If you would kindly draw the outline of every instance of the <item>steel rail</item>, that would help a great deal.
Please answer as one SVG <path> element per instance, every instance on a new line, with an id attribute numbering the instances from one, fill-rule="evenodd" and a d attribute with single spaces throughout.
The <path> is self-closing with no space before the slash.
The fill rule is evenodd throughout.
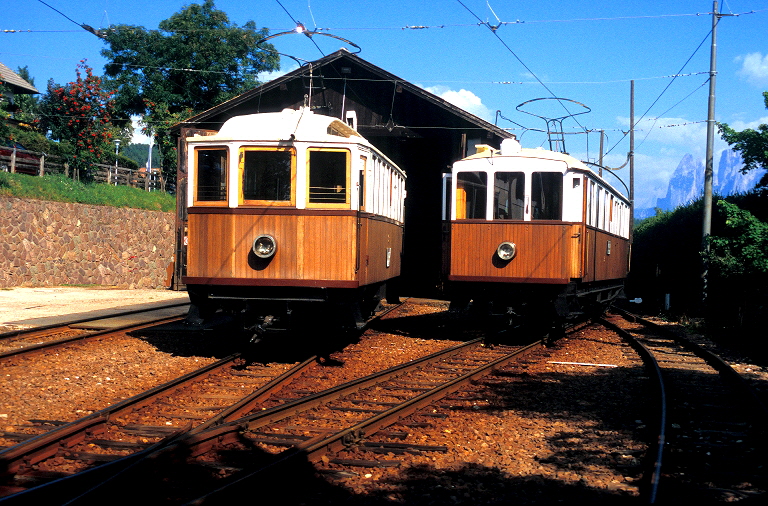
<path id="1" fill-rule="evenodd" d="M 151 389 L 101 410 L 18 444 L 0 452 L 0 471 L 13 471 L 12 462 L 18 462 L 23 459 L 27 464 L 34 464 L 50 456 L 44 447 L 55 445 L 64 445 L 79 432 L 107 422 L 110 417 L 129 410 L 134 410 L 151 402 L 158 396 L 196 381 L 200 378 L 214 373 L 240 357 L 241 353 L 235 353 L 216 362 Z M 313 356 L 268 383 L 263 387 L 229 407 L 225 411 L 190 431 L 191 435 L 228 422 L 249 411 L 258 403 L 263 401 L 289 380 L 296 377 L 317 361 L 317 357 Z M 93 334 L 84 337 L 95 337 L 120 329 L 113 329 Z M 46 455 L 37 460 L 37 454 Z M 385 314 L 395 308 L 391 308 L 382 314 Z"/>
<path id="2" fill-rule="evenodd" d="M 646 466 L 650 469 L 644 484 L 645 503 L 656 504 L 661 476 L 663 459 L 667 436 L 667 395 L 661 368 L 652 352 L 629 332 L 602 318 L 595 320 L 615 332 L 631 346 L 636 351 L 643 361 L 649 373 L 650 378 L 656 389 L 658 402 L 656 408 L 657 412 L 656 431 L 657 437 L 649 449 Z"/>
<path id="3" fill-rule="evenodd" d="M 111 318 L 125 316 L 144 312 L 148 312 L 182 306 L 191 304 L 188 302 L 169 304 L 150 308 L 133 310 L 116 313 L 109 315 L 96 316 L 79 319 L 25 329 L 19 329 L 0 333 L 0 339 L 16 337 L 37 332 L 53 329 L 59 327 L 68 327 L 66 326 L 92 321 L 96 321 Z"/>
<path id="4" fill-rule="evenodd" d="M 98 487 L 117 477 L 146 457 L 156 454 L 182 437 L 187 437 L 229 422 L 249 411 L 304 372 L 312 365 L 317 363 L 318 357 L 313 356 L 270 381 L 256 391 L 237 402 L 202 424 L 194 428 L 185 427 L 147 448 L 122 458 L 52 482 L 0 499 L 0 503 L 22 503 L 44 497 L 57 497 L 57 503 L 79 491 Z M 4 464 L 8 471 L 12 471 L 12 459 L 16 457 L 29 466 L 52 455 L 46 447 L 66 446 L 71 440 L 70 446 L 84 440 L 76 435 L 78 431 L 91 430 L 106 423 L 109 417 L 129 409 L 134 409 L 149 403 L 166 389 L 179 388 L 196 379 L 196 373 L 209 375 L 238 358 L 241 354 L 235 354 L 217 362 L 100 411 L 0 452 L 0 472 Z M 368 321 L 367 325 L 403 305 L 404 301 L 377 314 Z M 124 328 L 122 327 L 71 339 L 55 341 L 60 343 L 87 337 L 93 337 Z"/>
<path id="5" fill-rule="evenodd" d="M 46 342 L 19 348 L 0 353 L 0 359 L 28 354 L 32 354 L 47 349 L 65 345 L 72 342 L 100 337 L 112 333 L 124 331 L 130 329 L 142 329 L 154 325 L 176 321 L 182 318 L 181 316 L 174 316 L 170 317 L 166 317 L 149 322 L 137 324 L 132 324 L 94 332 Z"/>
<path id="6" fill-rule="evenodd" d="M 205 441 L 214 441 L 239 433 L 243 430 L 254 430 L 270 423 L 276 422 L 302 412 L 327 403 L 338 398 L 380 383 L 459 353 L 481 342 L 484 338 L 478 338 L 434 353 L 413 361 L 403 363 L 385 370 L 335 386 L 325 390 L 258 412 L 219 426 L 205 432 L 196 434 L 178 443 L 199 448 L 197 454 L 206 452 L 210 447 L 204 444 Z"/>
<path id="7" fill-rule="evenodd" d="M 712 453 L 725 460 L 709 462 L 703 475 L 701 485 L 702 489 L 727 497 L 731 487 L 735 490 L 741 490 L 749 480 L 744 481 L 739 478 L 718 486 L 716 475 L 730 476 L 733 472 L 733 467 L 739 467 L 739 462 L 722 465 L 732 459 L 748 458 L 749 453 L 759 460 L 757 456 L 764 452 L 766 432 L 766 412 L 763 403 L 747 380 L 721 358 L 689 339 L 674 332 L 668 327 L 651 322 L 624 311 L 619 311 L 624 318 L 641 323 L 653 331 L 656 335 L 648 338 L 649 348 L 654 349 L 654 340 L 659 340 L 658 348 L 662 349 L 662 353 L 672 352 L 678 360 L 665 367 L 665 372 L 673 373 L 677 367 L 683 366 L 683 370 L 693 370 L 707 375 L 714 380 L 711 375 L 712 370 L 716 371 L 720 381 L 717 397 L 727 401 L 725 404 L 741 411 L 745 417 L 742 421 L 753 428 L 755 437 L 748 451 L 734 445 L 729 454 Z M 692 428 L 687 436 L 676 438 L 670 437 L 668 445 L 679 450 L 686 448 L 687 439 L 704 440 L 702 433 Z M 693 401 L 697 408 L 707 406 L 722 412 L 724 405 L 711 400 L 714 396 L 708 387 L 702 395 L 703 399 Z M 680 467 L 680 476 L 685 476 L 684 481 L 694 477 L 696 465 L 687 464 Z M 713 445 L 712 451 L 731 447 L 716 439 L 700 443 Z M 672 485 L 662 499 L 667 502 L 681 492 Z M 696 393 L 696 389 L 692 390 L 688 387 L 682 387 L 687 398 Z M 667 469 L 666 472 L 673 476 L 678 472 Z M 685 420 L 695 419 L 697 415 L 690 415 Z M 687 490 L 681 498 L 690 496 Z M 734 392 L 738 397 L 737 402 L 733 398 Z M 735 443 L 741 443 L 741 436 L 734 436 L 740 440 Z M 646 338 L 638 336 L 638 340 Z M 680 416 L 686 416 L 681 412 Z"/>
<path id="8" fill-rule="evenodd" d="M 130 462 L 130 468 L 140 471 L 142 463 L 156 461 L 176 451 L 190 457 L 202 454 L 218 444 L 238 441 L 240 433 L 251 428 L 281 420 L 325 403 L 419 368 L 457 354 L 483 341 L 481 337 L 431 354 L 411 362 L 407 362 L 382 371 L 335 386 L 330 388 L 241 418 L 216 425 L 201 431 L 188 432 L 176 438 L 169 444 L 159 448 L 154 448 L 152 452 L 143 451 L 141 459 Z M 95 497 L 110 496 L 103 487 L 119 475 L 131 483 L 131 473 L 125 474 L 121 468 L 116 474 L 107 477 L 79 496 L 66 504 L 91 504 Z"/>
<path id="9" fill-rule="evenodd" d="M 65 477 L 20 493 L 0 499 L 1 504 L 15 504 L 44 503 L 48 500 L 55 498 L 57 504 L 62 504 L 66 498 L 82 494 L 83 489 L 89 489 L 105 483 L 129 469 L 137 462 L 171 444 L 180 438 L 208 429 L 212 426 L 232 420 L 244 411 L 248 411 L 307 370 L 311 366 L 317 363 L 317 357 L 313 356 L 271 380 L 266 384 L 197 427 L 183 427 L 162 440 L 143 450 L 71 476 Z M 56 445 L 53 453 L 79 430 L 88 430 L 106 423 L 110 417 L 132 409 L 136 409 L 153 401 L 156 397 L 182 387 L 216 372 L 240 357 L 240 354 L 234 354 L 217 362 L 168 382 L 129 399 L 37 437 L 35 440 L 59 431 L 63 432 L 49 441 L 38 441 L 36 447 L 46 444 Z M 43 459 L 34 460 L 36 448 L 32 448 L 25 453 L 20 447 L 26 443 L 9 448 L 6 452 L 20 454 L 26 464 L 33 464 Z M 0 451 L 0 466 L 2 466 L 4 453 Z"/>
<path id="10" fill-rule="evenodd" d="M 768 405 L 742 375 L 720 357 L 683 336 L 677 334 L 666 327 L 638 316 L 619 308 L 611 308 L 628 320 L 640 323 L 657 331 L 674 340 L 703 360 L 720 374 L 724 381 L 729 382 L 742 393 L 756 412 L 753 416 L 764 424 L 768 421 Z"/>
<path id="11" fill-rule="evenodd" d="M 93 432 L 97 426 L 106 424 L 111 417 L 128 411 L 137 409 L 151 402 L 160 395 L 168 393 L 216 372 L 239 358 L 240 354 L 236 353 L 206 366 L 191 372 L 79 419 L 61 426 L 6 449 L 0 452 L 0 473 L 13 472 L 22 464 L 33 465 L 56 454 L 60 448 L 70 446 L 84 440 L 86 430 Z"/>
<path id="12" fill-rule="evenodd" d="M 332 434 L 322 434 L 301 443 L 279 454 L 269 463 L 203 496 L 185 503 L 189 505 L 199 505 L 209 501 L 219 502 L 228 500 L 241 493 L 240 487 L 252 485 L 251 481 L 280 467 L 302 459 L 317 461 L 326 453 L 338 451 L 364 438 L 366 434 L 371 434 L 402 419 L 452 393 L 473 380 L 491 373 L 493 369 L 504 365 L 541 346 L 543 342 L 539 341 L 516 350 L 506 355 L 481 366 L 385 411 L 347 428 Z M 247 430 L 254 429 L 249 426 Z"/>

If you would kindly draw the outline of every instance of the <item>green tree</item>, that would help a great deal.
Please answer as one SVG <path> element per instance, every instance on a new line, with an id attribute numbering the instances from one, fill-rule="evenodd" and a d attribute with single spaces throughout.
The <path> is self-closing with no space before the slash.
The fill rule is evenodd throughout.
<path id="1" fill-rule="evenodd" d="M 158 30 L 148 30 L 141 26 L 115 25 L 105 32 L 105 40 L 109 47 L 101 52 L 108 61 L 104 71 L 114 89 L 118 90 L 116 108 L 123 115 L 141 115 L 149 126 L 143 129 L 144 133 L 154 135 L 161 154 L 163 169 L 167 176 L 175 175 L 176 162 L 175 143 L 169 136 L 170 127 L 194 114 L 219 104 L 257 85 L 256 75 L 260 72 L 279 69 L 279 57 L 270 44 L 257 45 L 257 42 L 268 35 L 268 29 L 258 29 L 252 20 L 241 27 L 231 22 L 225 12 L 216 9 L 213 0 L 206 0 L 201 4 L 191 4 L 161 23 Z"/>
<path id="2" fill-rule="evenodd" d="M 724 123 L 718 123 L 718 128 L 723 139 L 736 151 L 740 153 L 744 161 L 743 174 L 752 169 L 763 168 L 768 169 L 768 125 L 764 124 L 758 125 L 757 130 L 751 129 L 746 129 L 740 132 L 736 131 Z M 768 172 L 761 179 L 758 186 L 763 187 L 768 186 Z M 768 92 L 763 92 L 764 99 L 766 108 L 768 108 Z"/>
<path id="3" fill-rule="evenodd" d="M 34 126 L 39 120 L 39 98 L 33 94 L 17 94 L 14 100 L 17 110 L 14 114 L 14 119 Z M 19 67 L 16 72 L 23 79 L 34 87 L 34 78 L 31 77 L 27 66 L 23 67 Z"/>
<path id="4" fill-rule="evenodd" d="M 8 89 L 4 84 L 0 84 L 0 142 L 3 142 L 9 139 L 10 135 L 10 128 L 6 120 L 6 119 L 11 117 L 10 111 L 8 110 L 9 102 L 7 98 L 8 94 Z"/>
<path id="5" fill-rule="evenodd" d="M 712 278 L 712 296 L 710 317 L 719 327 L 758 327 L 760 323 L 765 320 L 768 309 L 768 230 L 768 223 L 761 221 L 751 213 L 728 201 L 721 200 L 717 203 L 719 219 L 723 224 L 709 239 L 710 249 L 708 256 Z"/>
<path id="6" fill-rule="evenodd" d="M 114 111 L 114 92 L 103 89 L 101 79 L 93 74 L 92 70 L 83 60 L 77 65 L 76 72 L 77 77 L 75 81 L 62 86 L 49 81 L 47 93 L 41 102 L 41 126 L 55 140 L 68 142 L 72 147 L 71 163 L 85 180 L 90 180 L 92 176 L 92 164 L 101 162 L 111 151 L 111 141 L 119 132 L 111 122 Z"/>
<path id="7" fill-rule="evenodd" d="M 711 268 L 724 278 L 740 277 L 744 280 L 751 279 L 768 274 L 768 224 L 757 219 L 752 213 L 741 209 L 736 205 L 720 199 L 717 203 L 719 210 L 724 216 L 725 229 L 718 235 L 710 236 L 710 248 L 709 259 Z"/>

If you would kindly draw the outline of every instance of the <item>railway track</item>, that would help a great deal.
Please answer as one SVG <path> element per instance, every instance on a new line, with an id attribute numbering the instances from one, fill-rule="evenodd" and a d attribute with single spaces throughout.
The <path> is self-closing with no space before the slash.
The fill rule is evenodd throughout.
<path id="1" fill-rule="evenodd" d="M 2 503 L 17 504 L 32 501 L 43 503 L 52 497 L 61 498 L 64 490 L 75 488 L 81 495 L 71 504 L 88 504 L 118 495 L 129 503 L 149 500 L 142 491 L 130 490 L 126 483 L 144 482 L 143 491 L 153 490 L 152 501 L 172 503 L 219 501 L 278 472 L 309 461 L 327 462 L 333 466 L 391 465 L 391 461 L 366 462 L 332 457 L 344 449 L 355 446 L 391 453 L 436 450 L 431 447 L 399 440 L 404 435 L 385 431 L 386 427 L 465 387 L 470 382 L 540 347 L 540 342 L 524 347 L 483 347 L 480 338 L 410 362 L 309 395 L 294 392 L 292 397 L 272 399 L 272 407 L 268 404 L 234 421 L 214 423 L 178 436 L 169 443 L 145 452 L 139 462 L 126 462 L 114 479 L 106 479 L 103 472 L 98 475 L 99 486 L 83 487 L 81 478 L 72 478 L 8 498 Z M 397 441 L 366 442 L 367 437 L 374 434 Z M 430 411 L 423 416 L 438 416 Z"/>
<path id="2" fill-rule="evenodd" d="M 88 476 L 100 475 L 108 468 L 112 469 L 129 464 L 132 460 L 182 434 L 190 434 L 235 418 L 267 399 L 276 391 L 284 388 L 299 376 L 318 364 L 318 356 L 310 357 L 290 370 L 283 372 L 286 366 L 249 365 L 239 352 L 223 359 L 70 423 L 53 420 L 32 419 L 17 432 L 6 425 L 0 433 L 0 441 L 15 443 L 0 452 L 0 497 L 21 492 L 47 482 L 76 474 Z M 112 333 L 124 333 L 179 319 L 175 317 L 153 321 L 144 317 L 141 325 L 112 325 L 109 331 L 87 333 L 12 350 L 5 355 L 10 359 L 40 353 L 86 338 L 106 338 Z M 376 321 L 398 307 L 393 305 L 377 313 L 368 323 Z M 51 326 L 42 331 L 60 335 L 66 326 Z M 15 332 L 23 337 L 39 333 L 40 329 L 31 329 L 27 332 Z M 99 473 L 83 472 L 100 465 Z M 102 464 L 118 461 L 113 467 Z"/>
<path id="3" fill-rule="evenodd" d="M 0 360 L 11 357 L 28 356 L 72 343 L 72 342 L 108 336 L 112 333 L 137 330 L 151 326 L 178 320 L 186 313 L 189 303 L 179 303 L 145 309 L 121 312 L 105 316 L 69 320 L 50 325 L 8 332 L 0 334 Z M 112 322 L 104 326 L 104 330 L 95 330 L 100 327 L 95 322 Z"/>
<path id="4" fill-rule="evenodd" d="M 477 426 L 490 447 L 521 462 L 521 468 L 545 475 L 540 497 L 602 498 L 637 497 L 638 483 L 654 482 L 658 485 L 652 502 L 680 502 L 682 497 L 695 497 L 698 502 L 719 502 L 747 498 L 761 499 L 760 472 L 733 466 L 731 478 L 742 478 L 730 490 L 725 482 L 713 482 L 700 491 L 696 487 L 700 480 L 715 480 L 693 466 L 668 467 L 677 459 L 695 454 L 686 446 L 670 455 L 673 432 L 688 428 L 667 414 L 669 432 L 660 438 L 658 465 L 645 472 L 639 459 L 645 452 L 645 436 L 653 425 L 631 399 L 640 399 L 647 377 L 631 348 L 601 326 L 588 326 L 552 346 L 492 368 L 485 377 L 450 386 L 448 392 L 421 399 L 437 387 L 472 372 L 481 363 L 461 353 L 434 365 L 421 364 L 414 372 L 397 372 L 383 383 L 362 384 L 374 375 L 350 381 L 345 362 L 364 361 L 400 332 L 431 352 L 439 348 L 427 342 L 438 328 L 452 333 L 462 324 L 447 314 L 410 317 L 407 307 L 399 317 L 378 323 L 361 343 L 346 346 L 343 352 L 318 360 L 319 368 L 309 370 L 289 385 L 229 419 L 202 425 L 201 418 L 184 420 L 143 449 L 103 449 L 92 441 L 74 449 L 85 454 L 132 454 L 104 464 L 87 466 L 88 470 L 0 500 L 4 504 L 62 504 L 70 497 L 73 505 L 99 502 L 192 504 L 227 503 L 240 496 L 239 490 L 289 501 L 283 494 L 297 488 L 324 503 L 328 489 L 343 499 L 348 485 L 364 495 L 378 478 L 404 476 L 392 482 L 407 486 L 409 474 L 433 461 L 444 464 L 426 473 L 427 482 L 441 478 L 446 461 L 487 459 L 472 432 Z M 527 420 L 530 416 L 547 418 L 550 427 L 529 437 L 507 423 L 501 441 L 492 441 L 475 422 L 477 417 Z M 531 482 L 493 473 L 490 466 L 482 475 L 507 492 L 512 479 L 524 490 Z M 473 490 L 467 475 L 461 475 L 463 504 L 477 496 L 494 497 L 488 490 Z M 483 364 L 492 362 L 496 353 L 516 351 L 511 347 L 481 347 Z M 600 474 L 590 482 L 602 488 L 582 487 L 579 475 L 593 469 Z M 196 402 L 189 399 L 180 403 L 187 407 L 210 407 L 212 401 Z M 566 418 L 581 410 L 584 423 L 571 424 Z M 415 401 L 412 411 L 397 412 L 403 401 Z M 594 355 L 584 355 L 587 345 L 602 343 Z M 392 348 L 387 366 L 398 363 L 397 348 Z M 434 492 L 450 503 L 449 489 Z M 664 356 L 678 353 L 665 344 Z M 528 440 L 550 445 L 528 447 Z M 533 453 L 537 458 L 528 465 L 523 461 Z M 719 489 L 720 495 L 706 496 L 710 489 Z M 114 416 L 109 422 L 132 423 Z M 133 442 L 148 438 L 135 433 Z M 650 337 L 650 329 L 635 332 Z M 468 438 L 466 447 L 457 429 Z M 549 396 L 561 398 L 550 405 Z M 198 416 L 210 413 L 188 410 Z M 468 447 L 479 453 L 465 454 Z M 751 479 L 755 488 L 744 487 Z M 596 391 L 582 396 L 583 389 Z M 686 372 L 696 378 L 703 374 Z"/>
<path id="5" fill-rule="evenodd" d="M 644 492 L 647 502 L 675 504 L 685 502 L 697 504 L 765 500 L 768 482 L 763 456 L 767 448 L 768 409 L 741 376 L 720 358 L 692 342 L 674 334 L 663 327 L 623 312 L 621 316 L 606 317 L 604 324 L 632 343 L 645 360 L 651 377 L 655 381 L 658 400 L 655 407 L 654 442 L 649 453 Z"/>
<path id="6" fill-rule="evenodd" d="M 4 477 L 0 495 L 17 493 L 50 480 L 82 472 L 96 465 L 123 459 L 123 466 L 131 461 L 133 455 L 166 444 L 168 439 L 238 417 L 308 370 L 316 362 L 313 357 L 287 370 L 245 365 L 239 354 L 235 354 L 126 400 L 68 424 L 64 424 L 40 435 L 3 433 L 4 439 L 18 439 L 19 443 L 0 452 L 0 476 Z"/>

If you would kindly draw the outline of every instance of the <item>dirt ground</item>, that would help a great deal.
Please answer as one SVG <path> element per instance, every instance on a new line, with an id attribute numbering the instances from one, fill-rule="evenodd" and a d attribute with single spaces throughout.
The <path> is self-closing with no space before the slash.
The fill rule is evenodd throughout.
<path id="1" fill-rule="evenodd" d="M 0 290 L 0 332 L 36 326 L 36 321 L 42 318 L 67 314 L 77 314 L 100 310 L 152 303 L 172 302 L 188 302 L 188 293 L 167 290 L 139 289 L 132 290 L 97 287 L 90 288 L 74 287 L 19 287 Z"/>

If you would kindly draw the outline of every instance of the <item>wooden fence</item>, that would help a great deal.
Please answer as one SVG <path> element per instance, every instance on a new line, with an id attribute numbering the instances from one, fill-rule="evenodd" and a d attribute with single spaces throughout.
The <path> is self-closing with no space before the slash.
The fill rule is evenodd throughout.
<path id="1" fill-rule="evenodd" d="M 46 174 L 63 174 L 67 177 L 78 178 L 76 171 L 70 170 L 69 164 L 62 158 L 57 156 L 15 148 L 0 147 L 0 170 L 13 173 L 21 173 L 36 176 L 42 176 Z M 143 189 L 147 191 L 166 191 L 166 182 L 160 169 L 150 169 L 149 174 L 145 168 L 135 169 L 120 167 L 116 165 L 93 164 L 95 182 L 119 185 L 125 185 Z"/>

